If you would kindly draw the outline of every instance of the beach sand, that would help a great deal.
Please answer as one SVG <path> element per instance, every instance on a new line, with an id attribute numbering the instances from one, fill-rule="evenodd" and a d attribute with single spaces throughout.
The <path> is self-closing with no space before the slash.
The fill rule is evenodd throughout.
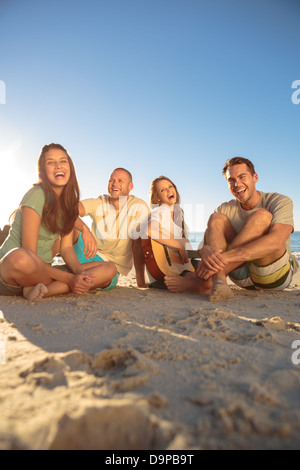
<path id="1" fill-rule="evenodd" d="M 298 272 L 288 290 L 274 294 L 233 288 L 234 298 L 218 303 L 209 301 L 207 295 L 187 294 L 173 294 L 163 290 L 137 288 L 134 277 L 121 277 L 118 287 L 109 291 L 57 297 L 34 303 L 15 297 L 0 297 L 0 449 L 76 449 L 133 450 L 270 449 L 298 449 L 300 444 L 300 411 L 299 407 L 300 373 L 300 355 L 292 346 L 295 340 L 300 341 L 300 276 Z"/>

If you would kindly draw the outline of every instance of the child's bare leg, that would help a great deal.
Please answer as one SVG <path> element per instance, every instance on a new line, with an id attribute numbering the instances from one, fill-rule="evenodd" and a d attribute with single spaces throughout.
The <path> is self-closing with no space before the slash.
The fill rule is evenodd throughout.
<path id="1" fill-rule="evenodd" d="M 95 276 L 93 279 L 93 288 L 103 288 L 108 286 L 111 282 L 114 277 L 117 273 L 117 269 L 115 265 L 111 262 L 103 261 L 94 261 L 82 264 L 83 271 L 88 271 L 86 272 L 91 273 Z"/>

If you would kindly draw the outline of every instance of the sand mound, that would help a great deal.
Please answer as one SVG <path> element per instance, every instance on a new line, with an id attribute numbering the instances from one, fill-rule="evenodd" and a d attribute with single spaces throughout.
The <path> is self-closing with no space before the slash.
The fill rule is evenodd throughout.
<path id="1" fill-rule="evenodd" d="M 161 427 L 158 420 L 153 417 L 140 407 L 125 400 L 109 400 L 100 407 L 93 407 L 82 410 L 74 416 L 64 415 L 58 422 L 55 436 L 49 450 L 135 450 L 139 450 L 154 449 L 164 441 L 166 441 L 167 433 Z"/>

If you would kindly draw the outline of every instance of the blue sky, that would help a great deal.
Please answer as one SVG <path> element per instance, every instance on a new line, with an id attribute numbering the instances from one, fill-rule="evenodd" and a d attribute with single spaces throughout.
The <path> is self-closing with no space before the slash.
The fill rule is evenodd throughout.
<path id="1" fill-rule="evenodd" d="M 209 215 L 219 203 L 231 198 L 222 170 L 224 160 L 240 154 L 253 160 L 259 176 L 258 189 L 286 194 L 293 198 L 296 229 L 300 231 L 300 141 L 299 137 L 300 105 L 292 103 L 293 83 L 299 79 L 300 2 L 295 0 L 52 0 L 0 0 L 0 151 L 1 165 L 0 188 L 0 227 L 5 224 L 9 215 L 18 205 L 23 195 L 37 179 L 36 163 L 42 146 L 51 142 L 60 143 L 67 148 L 75 163 L 82 198 L 94 197 L 107 192 L 107 180 L 112 169 L 120 166 L 128 168 L 133 174 L 135 195 L 149 202 L 150 180 L 162 174 L 174 180 L 179 190 L 191 230 L 203 230 Z"/>

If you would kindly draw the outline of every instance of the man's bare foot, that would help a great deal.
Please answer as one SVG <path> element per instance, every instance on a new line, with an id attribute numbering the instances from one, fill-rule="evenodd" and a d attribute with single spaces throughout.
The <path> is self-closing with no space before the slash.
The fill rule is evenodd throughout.
<path id="1" fill-rule="evenodd" d="M 23 288 L 23 297 L 30 301 L 38 301 L 42 299 L 48 292 L 48 289 L 43 283 L 36 284 L 38 285 Z"/>
<path id="2" fill-rule="evenodd" d="M 209 299 L 212 302 L 223 301 L 221 300 L 229 299 L 233 297 L 233 293 L 231 289 L 227 284 L 228 283 L 219 280 L 214 283 L 213 282 L 212 292 Z"/>
<path id="3" fill-rule="evenodd" d="M 186 275 L 187 276 L 177 276 L 173 277 L 165 276 L 164 280 L 168 290 L 171 292 L 176 293 L 209 293 L 211 290 L 207 282 L 201 280 L 197 278 Z"/>

